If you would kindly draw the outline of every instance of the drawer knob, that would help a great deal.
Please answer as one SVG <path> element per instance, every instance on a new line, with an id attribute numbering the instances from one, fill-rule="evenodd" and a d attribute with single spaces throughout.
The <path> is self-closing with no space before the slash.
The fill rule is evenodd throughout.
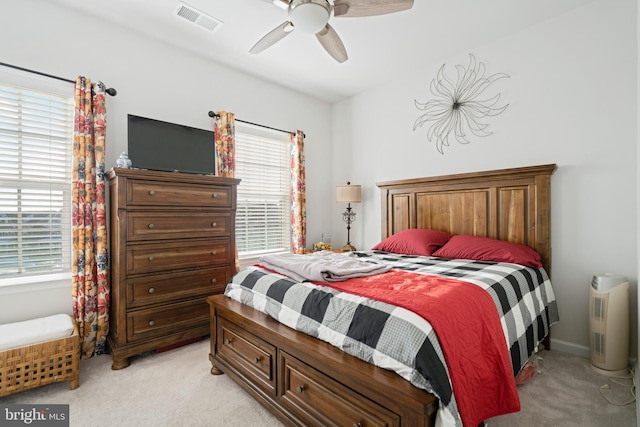
<path id="1" fill-rule="evenodd" d="M 216 283 L 217 281 L 216 277 L 215 279 L 214 277 L 212 280 L 211 278 L 211 283 Z"/>
<path id="2" fill-rule="evenodd" d="M 148 228 L 151 229 L 155 228 L 154 227 L 154 225 L 155 224 L 152 223 L 148 224 Z"/>
<path id="3" fill-rule="evenodd" d="M 259 364 L 261 360 L 261 358 L 259 357 L 257 357 L 254 359 L 256 364 Z"/>
<path id="4" fill-rule="evenodd" d="M 305 389 L 303 385 L 299 385 L 301 386 L 298 386 L 296 390 L 297 390 L 297 392 L 301 394 Z"/>
<path id="5" fill-rule="evenodd" d="M 216 255 L 217 253 L 217 251 L 213 250 L 211 251 L 211 255 Z"/>
<path id="6" fill-rule="evenodd" d="M 216 224 L 218 223 L 215 222 L 211 223 L 212 228 L 213 227 L 216 227 L 218 225 Z"/>
<path id="7" fill-rule="evenodd" d="M 152 320 L 150 321 L 149 322 L 149 326 L 154 326 L 155 324 L 156 323 Z"/>
<path id="8" fill-rule="evenodd" d="M 352 426 L 354 427 L 362 427 L 362 424 L 359 422 L 357 422 L 357 423 Z"/>
<path id="9" fill-rule="evenodd" d="M 147 193 L 151 196 L 153 196 L 157 193 L 153 190 L 151 190 Z"/>
<path id="10" fill-rule="evenodd" d="M 225 341 L 225 345 L 226 344 L 228 345 L 232 343 L 232 340 L 230 339 L 225 339 L 224 343 Z"/>
<path id="11" fill-rule="evenodd" d="M 217 198 L 218 196 L 218 194 L 217 193 L 213 193 L 212 196 L 213 198 Z"/>
<path id="12" fill-rule="evenodd" d="M 151 294 L 153 294 L 155 291 L 156 290 L 152 287 L 148 289 L 148 293 Z"/>
<path id="13" fill-rule="evenodd" d="M 153 261 L 155 259 L 154 256 L 149 256 L 148 260 L 151 261 Z"/>

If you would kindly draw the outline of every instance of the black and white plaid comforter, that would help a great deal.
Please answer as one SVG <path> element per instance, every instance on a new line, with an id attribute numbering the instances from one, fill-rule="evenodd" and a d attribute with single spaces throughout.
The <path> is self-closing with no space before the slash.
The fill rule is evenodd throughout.
<path id="1" fill-rule="evenodd" d="M 438 414 L 440 426 L 462 426 L 441 346 L 431 325 L 423 318 L 405 309 L 308 282 L 299 283 L 285 276 L 270 272 L 258 266 L 251 266 L 240 271 L 227 286 L 225 295 L 265 313 L 287 326 L 325 341 L 358 358 L 386 369 L 393 370 L 416 386 L 438 396 L 440 403 Z M 510 352 L 514 374 L 516 375 L 536 349 L 541 340 L 548 334 L 550 326 L 558 321 L 558 312 L 554 294 L 546 271 L 514 264 L 403 255 L 374 251 L 363 251 L 347 254 L 368 262 L 389 265 L 394 269 L 458 279 L 479 286 L 488 292 L 495 303 Z M 374 322 L 382 322 L 376 329 L 383 331 L 374 338 L 363 336 L 361 330 L 365 324 L 368 329 Z"/>

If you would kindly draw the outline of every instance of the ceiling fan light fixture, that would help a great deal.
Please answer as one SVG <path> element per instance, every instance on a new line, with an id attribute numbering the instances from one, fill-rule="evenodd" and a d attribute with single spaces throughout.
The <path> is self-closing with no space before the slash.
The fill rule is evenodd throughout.
<path id="1" fill-rule="evenodd" d="M 329 20 L 331 12 L 331 8 L 329 4 L 326 0 L 293 0 L 289 6 L 289 14 L 290 20 L 298 31 L 308 34 L 316 34 L 325 27 Z"/>
<path id="2" fill-rule="evenodd" d="M 276 27 L 261 38 L 248 52 L 255 54 L 260 53 L 281 40 L 296 29 L 300 32 L 314 35 L 325 51 L 339 63 L 343 63 L 349 58 L 343 43 L 336 31 L 329 23 L 330 18 L 345 16 L 359 17 L 389 14 L 412 8 L 414 0 L 269 0 L 279 7 L 286 7 L 289 19 Z"/>

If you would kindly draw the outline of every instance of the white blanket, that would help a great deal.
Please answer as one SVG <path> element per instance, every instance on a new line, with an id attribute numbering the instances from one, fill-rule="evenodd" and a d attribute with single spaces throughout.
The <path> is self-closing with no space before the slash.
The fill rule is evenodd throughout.
<path id="1" fill-rule="evenodd" d="M 305 281 L 334 282 L 347 280 L 351 278 L 367 276 L 383 273 L 391 269 L 388 266 L 361 261 L 352 257 L 327 251 L 321 251 L 307 255 L 290 253 L 262 256 L 259 261 L 263 266 L 300 282 Z"/>

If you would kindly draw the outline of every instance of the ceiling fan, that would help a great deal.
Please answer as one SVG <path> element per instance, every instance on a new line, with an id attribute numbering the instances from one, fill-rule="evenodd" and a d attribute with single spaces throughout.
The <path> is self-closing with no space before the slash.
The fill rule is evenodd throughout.
<path id="1" fill-rule="evenodd" d="M 340 38 L 334 29 L 328 23 L 333 12 L 333 17 L 361 17 L 388 14 L 412 8 L 414 0 L 335 0 L 331 2 L 327 0 L 272 0 L 275 5 L 287 10 L 289 19 L 265 35 L 250 49 L 250 53 L 256 54 L 261 52 L 276 43 L 295 30 L 308 34 L 314 34 L 325 50 L 337 61 L 341 63 L 349 59 L 346 50 Z"/>

